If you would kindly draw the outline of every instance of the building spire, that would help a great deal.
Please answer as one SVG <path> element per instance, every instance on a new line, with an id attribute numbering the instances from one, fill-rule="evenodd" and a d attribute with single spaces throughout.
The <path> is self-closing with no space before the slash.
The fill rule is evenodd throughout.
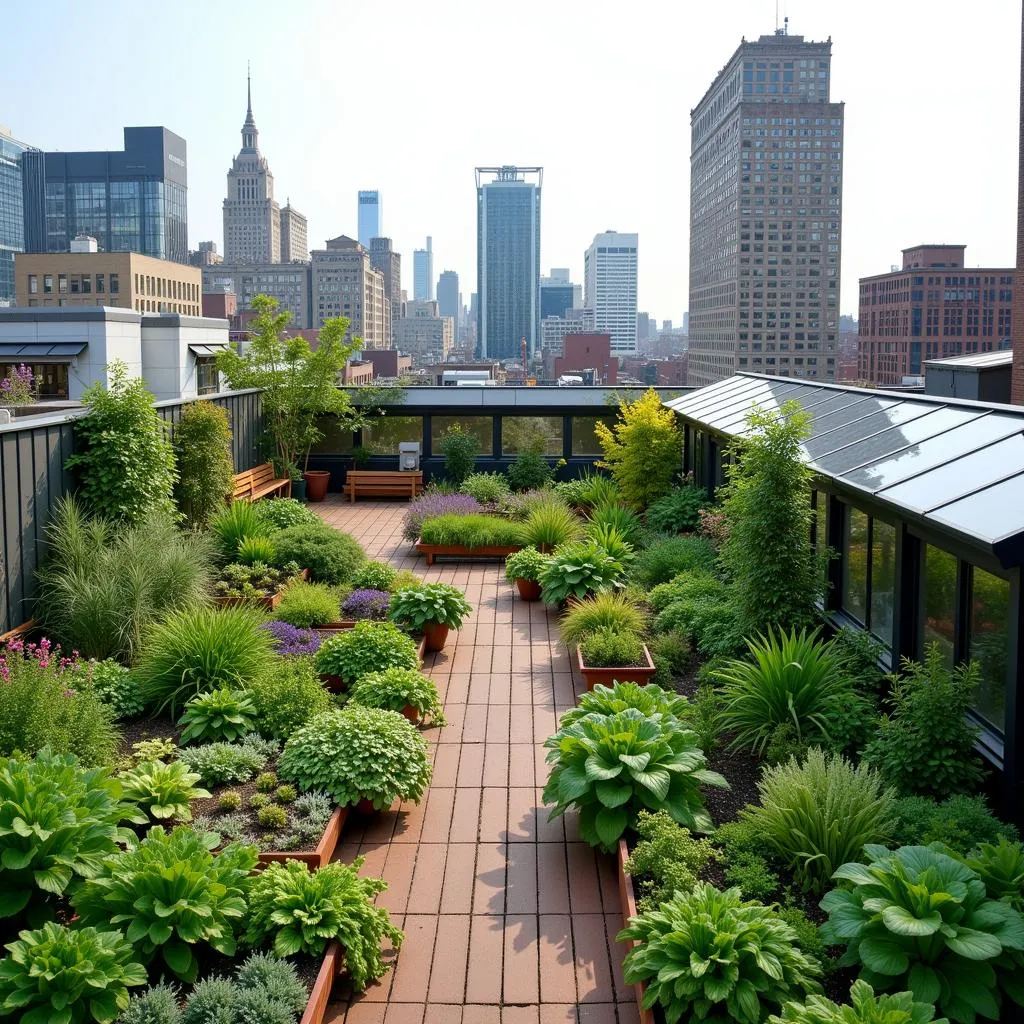
<path id="1" fill-rule="evenodd" d="M 251 90 L 251 65 L 247 61 L 247 113 L 242 132 L 244 150 L 258 151 L 258 146 L 257 142 L 258 134 L 252 111 Z"/>

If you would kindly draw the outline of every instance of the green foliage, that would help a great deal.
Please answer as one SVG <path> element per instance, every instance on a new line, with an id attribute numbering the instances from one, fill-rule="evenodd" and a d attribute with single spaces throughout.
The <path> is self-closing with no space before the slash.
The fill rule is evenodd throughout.
<path id="1" fill-rule="evenodd" d="M 265 523 L 277 530 L 300 525 L 318 525 L 323 521 L 315 510 L 294 498 L 286 497 L 275 497 L 258 500 L 253 506 L 257 517 Z"/>
<path id="2" fill-rule="evenodd" d="M 151 986 L 141 993 L 132 997 L 125 1011 L 117 1020 L 117 1024 L 180 1024 L 181 1016 L 176 989 L 170 985 L 162 983 L 155 986 Z"/>
<path id="3" fill-rule="evenodd" d="M 266 755 L 246 744 L 234 744 L 223 742 L 216 742 L 179 750 L 179 763 L 184 764 L 191 771 L 197 773 L 205 784 L 215 786 L 230 783 L 245 783 L 264 766 L 267 760 Z"/>
<path id="4" fill-rule="evenodd" d="M 794 758 L 784 765 L 766 768 L 758 785 L 760 804 L 743 812 L 777 859 L 792 870 L 795 881 L 807 890 L 820 894 L 827 888 L 834 871 L 842 864 L 857 860 L 864 845 L 887 839 L 893 820 L 893 793 L 884 789 L 877 774 L 865 765 L 856 766 L 838 754 L 828 759 L 819 748 L 811 747 L 802 765 Z"/>
<path id="5" fill-rule="evenodd" d="M 385 975 L 387 967 L 381 955 L 381 943 L 386 940 L 396 949 L 400 948 L 405 935 L 392 924 L 386 909 L 374 905 L 374 898 L 388 887 L 381 879 L 359 877 L 358 872 L 363 863 L 363 857 L 357 857 L 351 866 L 335 862 L 311 873 L 303 864 L 293 861 L 270 864 L 254 883 L 251 893 L 246 941 L 255 946 L 271 943 L 278 956 L 290 956 L 299 953 L 320 956 L 330 939 L 338 939 L 344 948 L 347 972 L 355 990 L 360 992 L 372 981 Z"/>
<path id="6" fill-rule="evenodd" d="M 191 771 L 187 765 L 179 761 L 168 763 L 155 760 L 145 762 L 121 772 L 118 777 L 123 787 L 125 798 L 135 803 L 154 819 L 160 820 L 175 819 L 179 821 L 190 821 L 192 817 L 190 806 L 190 800 L 209 797 L 211 793 L 195 785 L 201 780 L 201 775 Z"/>
<path id="7" fill-rule="evenodd" d="M 652 684 L 643 684 L 615 682 L 610 686 L 599 684 L 580 695 L 576 706 L 565 711 L 559 720 L 559 728 L 563 729 L 590 714 L 595 713 L 606 716 L 613 715 L 631 708 L 636 710 L 646 717 L 661 715 L 668 719 L 684 720 L 690 708 L 685 697 Z"/>
<path id="8" fill-rule="evenodd" d="M 238 546 L 237 561 L 241 564 L 249 566 L 269 566 L 275 561 L 276 551 L 272 540 L 267 537 L 245 537 Z"/>
<path id="9" fill-rule="evenodd" d="M 645 631 L 646 623 L 644 613 L 621 594 L 607 591 L 596 594 L 581 601 L 570 608 L 563 614 L 559 626 L 562 638 L 570 647 L 581 642 L 585 636 L 601 628 L 606 628 L 618 632 L 627 632 L 639 635 Z"/>
<path id="10" fill-rule="evenodd" d="M 696 884 L 701 873 L 714 858 L 714 849 L 708 841 L 695 839 L 688 829 L 679 825 L 665 812 L 652 813 L 642 810 L 637 817 L 636 828 L 639 839 L 625 864 L 625 872 L 636 879 L 638 894 L 637 908 L 641 913 L 656 909 L 672 897 L 674 891 L 690 891 Z"/>
<path id="11" fill-rule="evenodd" d="M 810 541 L 812 516 L 810 497 L 812 472 L 802 456 L 802 443 L 809 435 L 809 417 L 796 402 L 785 402 L 778 412 L 755 409 L 748 415 L 748 433 L 736 442 L 736 458 L 730 463 L 724 506 L 730 532 L 719 554 L 730 575 L 731 587 L 742 628 L 748 634 L 773 627 L 786 629 L 808 625 L 815 619 L 818 598 L 823 594 L 824 574 Z"/>
<path id="12" fill-rule="evenodd" d="M 682 672 L 689 663 L 692 651 L 687 639 L 682 633 L 670 632 L 653 637 L 648 645 L 652 660 L 656 667 L 655 681 L 670 685 L 674 676 Z"/>
<path id="13" fill-rule="evenodd" d="M 272 638 L 266 630 L 260 628 L 261 617 L 258 612 L 243 606 L 221 608 L 193 607 L 177 611 L 153 628 L 148 638 L 136 673 L 141 695 L 148 706 L 175 714 L 178 708 L 194 696 L 227 687 L 243 689 L 266 670 L 273 661 Z"/>
<path id="14" fill-rule="evenodd" d="M 261 792 L 268 793 L 272 791 L 276 786 L 278 782 L 276 773 L 268 771 L 262 773 L 256 778 L 255 783 L 256 788 Z"/>
<path id="15" fill-rule="evenodd" d="M 233 491 L 234 465 L 232 451 L 232 435 L 226 410 L 208 401 L 194 401 L 185 405 L 173 430 L 173 441 L 179 475 L 174 491 L 175 504 L 191 527 L 204 528 L 217 512 L 222 509 Z"/>
<path id="16" fill-rule="evenodd" d="M 1006 903 L 1018 911 L 1024 911 L 1024 846 L 1019 842 L 1011 842 L 1001 837 L 997 845 L 981 844 L 965 862 L 970 869 L 975 872 L 985 885 L 987 896 Z"/>
<path id="17" fill-rule="evenodd" d="M 345 806 L 367 799 L 378 809 L 387 809 L 398 799 L 418 803 L 432 775 L 432 767 L 427 754 L 427 744 L 413 725 L 399 713 L 351 704 L 339 711 L 327 712 L 314 718 L 289 739 L 278 764 L 278 774 L 297 783 L 303 791 L 320 790 L 330 793 L 338 805 Z"/>
<path id="18" fill-rule="evenodd" d="M 132 948 L 117 931 L 101 931 L 91 927 L 73 929 L 49 922 L 36 931 L 21 931 L 18 940 L 7 945 L 8 954 L 0 963 L 0 1016 L 15 1016 L 24 1024 L 81 1024 L 92 1021 L 110 1024 L 129 1003 L 128 987 L 146 984 L 146 970 L 134 960 Z"/>
<path id="19" fill-rule="evenodd" d="M 459 488 L 460 492 L 472 496 L 482 504 L 496 501 L 508 493 L 510 489 L 508 481 L 502 473 L 479 472 L 472 473 L 463 480 Z"/>
<path id="20" fill-rule="evenodd" d="M 509 467 L 507 472 L 509 484 L 513 490 L 518 492 L 543 489 L 550 485 L 554 475 L 553 469 L 543 454 L 535 451 L 525 451 L 519 453 Z"/>
<path id="21" fill-rule="evenodd" d="M 340 604 L 337 593 L 325 584 L 297 581 L 286 589 L 275 611 L 275 618 L 300 628 L 307 628 L 324 625 L 338 621 L 340 613 Z"/>
<path id="22" fill-rule="evenodd" d="M 0 888 L 0 919 L 21 915 L 31 924 L 37 924 L 52 912 L 53 898 L 72 893 L 82 880 L 94 874 L 107 856 L 132 839 L 131 833 L 121 825 L 125 820 L 137 821 L 137 813 L 123 798 L 121 787 L 104 768 L 84 770 L 73 754 L 54 755 L 46 747 L 32 758 L 0 758 L 0 863 L 3 869 L 3 884 Z"/>
<path id="23" fill-rule="evenodd" d="M 354 589 L 371 589 L 388 592 L 392 591 L 398 578 L 398 571 L 386 563 L 377 561 L 369 561 L 362 565 L 352 578 L 351 583 Z"/>
<path id="24" fill-rule="evenodd" d="M 196 982 L 181 1016 L 181 1024 L 218 1024 L 222 1021 L 233 1022 L 237 994 L 234 986 L 230 980 L 215 975 Z"/>
<path id="25" fill-rule="evenodd" d="M 180 532 L 168 518 L 154 517 L 139 525 L 119 525 L 108 519 L 87 519 L 82 504 L 72 495 L 58 500 L 47 529 L 48 557 L 38 576 L 39 589 L 35 615 L 50 637 L 87 658 L 103 659 L 112 657 L 129 664 L 137 659 L 145 633 L 153 624 L 180 607 L 208 600 L 211 572 L 212 546 L 206 537 L 193 531 Z"/>
<path id="26" fill-rule="evenodd" d="M 650 594 L 650 603 L 658 614 L 655 620 L 655 631 L 660 633 L 677 631 L 693 639 L 699 650 L 713 658 L 724 655 L 732 656 L 745 647 L 745 641 L 739 630 L 734 607 L 725 583 L 712 574 L 703 570 L 680 574 L 670 582 L 655 587 Z"/>
<path id="27" fill-rule="evenodd" d="M 169 440 L 167 427 L 154 408 L 154 399 L 141 378 L 129 378 L 126 364 L 115 360 L 107 367 L 108 387 L 97 381 L 85 390 L 82 401 L 89 411 L 74 424 L 76 451 L 65 461 L 65 469 L 75 471 L 79 482 L 79 496 L 92 514 L 137 525 L 157 515 L 174 516 L 171 492 L 176 478 L 174 450 Z"/>
<path id="28" fill-rule="evenodd" d="M 871 986 L 861 980 L 856 980 L 850 988 L 850 1005 L 838 1005 L 822 995 L 810 995 L 804 1003 L 791 1002 L 784 1005 L 782 1015 L 771 1015 L 766 1024 L 927 1024 L 934 1019 L 935 1007 L 928 1003 L 914 1001 L 913 993 L 903 992 L 891 995 L 876 996 Z M 934 1020 L 934 1024 L 948 1024 L 945 1018 Z"/>
<path id="29" fill-rule="evenodd" d="M 186 702 L 184 714 L 179 720 L 179 725 L 184 727 L 180 737 L 181 744 L 197 741 L 238 740 L 255 729 L 256 710 L 249 697 L 244 692 L 224 688 L 200 694 Z"/>
<path id="30" fill-rule="evenodd" d="M 445 459 L 445 479 L 457 488 L 473 473 L 476 458 L 480 451 L 480 444 L 475 434 L 466 431 L 458 424 L 454 424 L 446 430 L 439 443 L 438 449 Z"/>
<path id="31" fill-rule="evenodd" d="M 464 514 L 447 513 L 427 518 L 423 521 L 420 532 L 420 540 L 426 544 L 449 546 L 462 546 L 472 549 L 487 547 L 516 547 L 524 545 L 523 525 L 496 516 L 477 513 Z"/>
<path id="32" fill-rule="evenodd" d="M 722 852 L 718 859 L 724 866 L 725 879 L 731 885 L 738 887 L 746 899 L 769 900 L 777 894 L 780 888 L 780 879 L 763 855 L 764 845 L 753 822 L 749 819 L 739 819 L 720 825 L 713 834 L 712 841 Z"/>
<path id="33" fill-rule="evenodd" d="M 308 997 L 305 985 L 300 981 L 292 964 L 269 953 L 255 952 L 249 956 L 238 970 L 236 982 L 242 990 L 252 990 L 262 988 L 274 1000 L 286 1006 L 295 1014 L 301 1014 L 305 1009 Z"/>
<path id="34" fill-rule="evenodd" d="M 878 715 L 877 706 L 870 697 L 860 695 L 856 688 L 856 684 L 847 673 L 842 673 L 851 686 L 848 696 L 842 701 L 834 703 L 824 714 L 824 723 L 828 738 L 824 745 L 831 751 L 860 759 L 861 753 L 876 730 Z M 837 654 L 835 646 L 832 653 Z"/>
<path id="35" fill-rule="evenodd" d="M 584 508 L 593 508 L 617 502 L 623 497 L 616 479 L 596 472 L 587 472 L 580 478 L 581 484 L 575 496 L 578 504 Z"/>
<path id="36" fill-rule="evenodd" d="M 685 484 L 674 489 L 648 506 L 646 514 L 647 523 L 654 530 L 664 533 L 679 533 L 698 530 L 700 524 L 699 510 L 710 503 L 706 488 L 690 484 Z"/>
<path id="37" fill-rule="evenodd" d="M 540 552 L 531 545 L 523 548 L 507 557 L 505 564 L 505 577 L 510 584 L 520 579 L 530 582 L 538 582 L 541 572 L 550 560 L 551 556 Z"/>
<path id="38" fill-rule="evenodd" d="M 971 708 L 980 677 L 977 665 L 961 665 L 950 671 L 936 642 L 928 647 L 924 663 L 901 659 L 901 675 L 891 677 L 893 711 L 879 722 L 877 735 L 865 749 L 865 759 L 878 768 L 887 782 L 904 795 L 921 794 L 941 798 L 975 789 L 982 779 L 980 761 L 973 748 L 979 729 L 967 720 L 967 711 Z"/>
<path id="39" fill-rule="evenodd" d="M 584 663 L 589 667 L 601 668 L 614 667 L 633 667 L 646 665 L 642 639 L 639 634 L 625 630 L 617 630 L 606 627 L 599 627 L 583 636 L 579 644 Z"/>
<path id="40" fill-rule="evenodd" d="M 634 559 L 634 547 L 626 541 L 623 535 L 616 527 L 605 524 L 598 524 L 590 523 L 587 528 L 586 533 L 587 538 L 614 559 L 624 565 Z"/>
<path id="41" fill-rule="evenodd" d="M 632 568 L 632 573 L 638 582 L 648 588 L 667 583 L 682 573 L 709 570 L 713 567 L 716 558 L 714 550 L 706 539 L 696 536 L 679 536 L 657 540 L 639 553 Z"/>
<path id="42" fill-rule="evenodd" d="M 582 535 L 582 524 L 576 515 L 560 501 L 552 500 L 537 503 L 526 517 L 522 525 L 522 542 L 533 547 L 550 550 L 558 546 L 577 540 Z"/>
<path id="43" fill-rule="evenodd" d="M 844 627 L 838 630 L 833 640 L 833 650 L 843 672 L 850 680 L 856 692 L 865 697 L 875 700 L 887 687 L 887 679 L 878 666 L 885 651 L 885 647 L 866 630 L 852 627 Z"/>
<path id="44" fill-rule="evenodd" d="M 713 685 L 705 684 L 698 687 L 686 718 L 687 726 L 694 731 L 701 749 L 708 752 L 717 748 L 721 731 L 720 718 L 720 700 Z"/>
<path id="45" fill-rule="evenodd" d="M 320 681 L 311 657 L 277 658 L 266 671 L 247 685 L 247 693 L 256 710 L 256 726 L 260 734 L 269 738 L 284 740 L 312 718 L 330 708 L 330 697 Z"/>
<path id="46" fill-rule="evenodd" d="M 605 527 L 617 530 L 625 542 L 634 547 L 638 545 L 645 532 L 643 522 L 638 514 L 627 506 L 617 501 L 610 501 L 597 504 L 591 512 L 590 521 L 591 527 Z"/>
<path id="47" fill-rule="evenodd" d="M 694 735 L 673 718 L 647 717 L 633 708 L 611 715 L 589 714 L 560 729 L 545 742 L 551 767 L 543 796 L 545 804 L 552 805 L 551 819 L 573 807 L 579 810 L 578 827 L 583 840 L 609 852 L 643 809 L 667 812 L 673 820 L 695 831 L 709 832 L 711 823 L 699 791 L 700 784 L 729 788 L 724 778 L 706 769 L 705 757 L 696 745 Z"/>
<path id="48" fill-rule="evenodd" d="M 390 618 L 403 627 L 417 633 L 429 624 L 441 624 L 456 630 L 460 628 L 464 618 L 472 612 L 472 608 L 461 589 L 445 583 L 424 583 L 416 587 L 406 587 L 393 596 L 390 607 Z"/>
<path id="49" fill-rule="evenodd" d="M 623 572 L 623 565 L 591 541 L 561 546 L 541 573 L 542 597 L 545 603 L 559 604 L 571 597 L 581 599 L 591 594 L 611 589 L 620 583 Z"/>
<path id="50" fill-rule="evenodd" d="M 1016 828 L 999 820 L 990 810 L 982 796 L 957 795 L 941 802 L 921 796 L 899 798 L 894 805 L 896 821 L 892 834 L 893 841 L 898 845 L 928 845 L 937 841 L 950 848 L 954 853 L 966 855 L 980 844 L 996 843 L 1004 838 L 1012 842 L 1019 837 Z"/>
<path id="51" fill-rule="evenodd" d="M 136 848 L 105 862 L 102 873 L 86 882 L 72 901 L 84 925 L 101 923 L 126 926 L 125 934 L 142 963 L 150 964 L 158 957 L 174 976 L 189 983 L 195 979 L 198 966 L 197 952 L 207 946 L 228 957 L 237 949 L 236 935 L 246 910 L 246 899 L 258 854 L 255 848 L 231 844 L 216 855 L 209 853 L 219 839 L 181 826 L 168 835 L 157 825 Z"/>
<path id="52" fill-rule="evenodd" d="M 221 558 L 226 562 L 233 562 L 237 560 L 240 547 L 245 540 L 253 538 L 269 538 L 276 528 L 269 520 L 260 515 L 257 510 L 259 503 L 254 503 L 244 499 L 240 499 L 221 509 L 210 521 L 210 528 L 216 539 Z"/>
<path id="53" fill-rule="evenodd" d="M 413 669 L 392 668 L 384 671 L 366 674 L 353 683 L 348 693 L 349 702 L 369 707 L 400 712 L 409 706 L 417 711 L 421 720 L 431 717 L 435 725 L 446 725 L 439 696 L 435 683 L 428 677 Z"/>
<path id="54" fill-rule="evenodd" d="M 917 1001 L 934 1004 L 953 1021 L 974 1022 L 976 1014 L 998 1020 L 1000 1015 L 999 967 L 1014 954 L 1024 950 L 1024 920 L 1010 905 L 988 898 L 984 884 L 971 869 L 946 854 L 937 843 L 929 847 L 913 846 L 891 851 L 881 846 L 864 847 L 870 864 L 846 863 L 833 876 L 852 887 L 831 890 L 820 903 L 830 916 L 823 928 L 823 936 L 830 944 L 845 944 L 848 950 L 839 964 L 860 967 L 860 977 L 878 990 L 909 990 Z"/>
<path id="55" fill-rule="evenodd" d="M 274 791 L 274 798 L 278 803 L 285 804 L 291 803 L 295 801 L 297 797 L 297 792 L 294 786 L 283 784 L 276 787 Z"/>
<path id="56" fill-rule="evenodd" d="M 253 810 L 260 810 L 270 806 L 272 801 L 268 793 L 257 792 L 249 798 L 249 807 Z"/>
<path id="57" fill-rule="evenodd" d="M 257 820 L 261 827 L 273 830 L 277 830 L 282 828 L 287 824 L 288 820 L 287 812 L 281 807 L 271 804 L 259 809 L 257 813 Z"/>
<path id="58" fill-rule="evenodd" d="M 321 522 L 315 525 L 300 525 L 287 528 L 274 535 L 274 542 L 277 552 L 276 565 L 283 565 L 293 562 L 309 570 L 311 578 L 315 581 L 335 585 L 348 584 L 366 561 L 365 553 L 357 541 L 350 535 L 337 530 Z"/>
<path id="59" fill-rule="evenodd" d="M 849 691 L 848 684 L 837 672 L 830 645 L 818 641 L 818 630 L 782 633 L 769 628 L 768 635 L 748 641 L 749 660 L 739 659 L 727 663 L 714 674 L 721 687 L 723 705 L 721 720 L 723 728 L 734 733 L 733 746 L 763 753 L 774 729 L 784 724 L 792 725 L 799 741 L 812 742 L 826 736 L 824 714 L 832 702 L 845 699 Z"/>
<path id="60" fill-rule="evenodd" d="M 172 738 L 150 738 L 133 743 L 130 761 L 136 764 L 153 760 L 166 760 L 174 755 L 179 748 Z"/>
<path id="61" fill-rule="evenodd" d="M 683 436 L 678 427 L 674 412 L 664 407 L 653 387 L 633 402 L 620 402 L 617 421 L 612 428 L 599 420 L 595 425 L 595 432 L 605 457 L 598 465 L 610 470 L 624 501 L 638 508 L 646 507 L 669 492 L 680 468 L 683 446 Z"/>
<path id="62" fill-rule="evenodd" d="M 128 669 L 113 659 L 105 659 L 101 661 L 93 660 L 79 664 L 75 669 L 76 686 L 82 684 L 90 686 L 97 697 L 111 708 L 117 718 L 132 718 L 138 716 L 144 709 L 144 704 L 139 695 L 136 681 Z"/>
<path id="63" fill-rule="evenodd" d="M 241 794 L 233 790 L 223 791 L 219 796 L 217 805 L 219 810 L 226 813 L 232 813 L 241 809 L 242 805 L 242 799 Z"/>
<path id="64" fill-rule="evenodd" d="M 346 685 L 350 685 L 364 675 L 390 668 L 419 669 L 419 664 L 416 643 L 392 622 L 358 621 L 353 628 L 336 634 L 323 643 L 315 656 L 314 666 L 320 674 L 338 676 Z"/>
<path id="65" fill-rule="evenodd" d="M 644 1008 L 662 1007 L 668 1024 L 685 1021 L 734 1021 L 740 1024 L 759 1024 L 769 1009 L 821 989 L 816 980 L 821 967 L 799 949 L 794 929 L 773 909 L 757 903 L 742 903 L 737 888 L 722 892 L 707 884 L 699 884 L 688 893 L 678 892 L 659 909 L 632 918 L 628 927 L 619 933 L 618 940 L 634 939 L 638 943 L 625 956 L 623 970 L 626 984 L 647 983 Z"/>
<path id="66" fill-rule="evenodd" d="M 214 585 L 214 589 L 218 597 L 241 598 L 248 602 L 258 602 L 267 597 L 272 597 L 284 591 L 291 583 L 296 582 L 299 569 L 297 563 L 289 563 L 282 568 L 274 568 L 265 563 L 257 563 L 249 565 L 238 562 L 224 566 L 220 571 Z M 243 546 L 247 545 L 249 541 L 243 541 Z"/>

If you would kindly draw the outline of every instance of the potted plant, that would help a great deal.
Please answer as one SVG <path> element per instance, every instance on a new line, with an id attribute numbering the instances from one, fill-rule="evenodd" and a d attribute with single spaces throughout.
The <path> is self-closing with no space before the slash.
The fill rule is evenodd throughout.
<path id="1" fill-rule="evenodd" d="M 514 584 L 517 588 L 521 599 L 525 601 L 537 601 L 541 595 L 540 573 L 551 560 L 551 556 L 542 553 L 532 546 L 528 546 L 509 556 L 506 562 L 505 574 L 507 581 Z"/>
<path id="2" fill-rule="evenodd" d="M 599 628 L 584 636 L 576 647 L 579 672 L 590 690 L 597 684 L 611 685 L 615 682 L 630 682 L 644 684 L 652 678 L 656 670 L 649 651 L 639 634 L 630 630 L 607 627 Z"/>
<path id="3" fill-rule="evenodd" d="M 372 672 L 382 671 L 392 667 L 415 669 L 420 665 L 415 642 L 393 623 L 364 620 L 356 623 L 351 629 L 340 632 L 326 640 L 316 653 L 315 667 L 324 682 L 333 689 L 339 690 L 349 686 L 362 676 Z"/>
<path id="4" fill-rule="evenodd" d="M 450 629 L 459 629 L 465 616 L 471 613 L 472 608 L 461 590 L 446 583 L 429 583 L 402 589 L 392 596 L 390 616 L 393 621 L 415 633 L 423 632 L 426 651 L 439 651 L 443 649 Z"/>
<path id="5" fill-rule="evenodd" d="M 544 566 L 539 575 L 544 603 L 562 605 L 572 600 L 580 600 L 591 594 L 613 589 L 619 585 L 623 571 L 623 565 L 612 557 L 600 546 L 593 542 L 583 542 L 561 546 L 556 550 L 548 564 Z"/>
<path id="6" fill-rule="evenodd" d="M 414 724 L 424 722 L 429 715 L 434 725 L 446 725 L 436 684 L 430 678 L 417 670 L 392 668 L 382 672 L 371 673 L 362 677 L 354 683 L 348 694 L 349 703 L 381 709 L 397 711 Z"/>
<path id="7" fill-rule="evenodd" d="M 460 514 L 455 511 L 425 518 L 421 524 L 420 535 L 416 542 L 416 549 L 426 556 L 427 566 L 432 565 L 438 555 L 451 555 L 466 558 L 489 557 L 504 558 L 520 549 L 524 545 L 522 525 L 500 516 L 475 513 Z"/>

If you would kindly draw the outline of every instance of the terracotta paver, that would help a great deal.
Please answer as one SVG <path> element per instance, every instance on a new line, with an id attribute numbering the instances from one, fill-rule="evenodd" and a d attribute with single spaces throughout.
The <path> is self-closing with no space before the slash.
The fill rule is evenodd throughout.
<path id="1" fill-rule="evenodd" d="M 327 522 L 357 537 L 370 557 L 464 589 L 475 610 L 441 653 L 428 655 L 425 670 L 436 681 L 449 725 L 425 730 L 434 763 L 434 779 L 421 805 L 403 805 L 369 819 L 349 818 L 336 858 L 349 861 L 359 854 L 367 857 L 363 872 L 381 875 L 391 888 L 378 899 L 408 936 L 390 974 L 362 995 L 332 1002 L 325 1019 L 332 1024 L 631 1024 L 638 1020 L 633 992 L 621 980 L 622 949 L 613 940 L 620 923 L 614 861 L 581 842 L 573 817 L 550 822 L 540 796 L 547 777 L 543 743 L 582 688 L 558 634 L 556 615 L 539 604 L 522 603 L 505 581 L 501 562 L 439 562 L 429 569 L 401 535 L 405 502 L 361 501 L 352 506 L 333 495 L 316 508 Z"/>

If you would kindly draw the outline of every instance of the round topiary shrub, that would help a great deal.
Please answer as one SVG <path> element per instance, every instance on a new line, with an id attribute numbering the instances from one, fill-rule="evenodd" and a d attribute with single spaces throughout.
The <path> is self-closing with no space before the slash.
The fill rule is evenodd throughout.
<path id="1" fill-rule="evenodd" d="M 349 583 L 366 560 L 365 553 L 355 538 L 323 523 L 291 526 L 274 535 L 274 544 L 277 552 L 275 562 L 279 566 L 292 562 L 308 569 L 313 580 L 334 585 Z"/>

